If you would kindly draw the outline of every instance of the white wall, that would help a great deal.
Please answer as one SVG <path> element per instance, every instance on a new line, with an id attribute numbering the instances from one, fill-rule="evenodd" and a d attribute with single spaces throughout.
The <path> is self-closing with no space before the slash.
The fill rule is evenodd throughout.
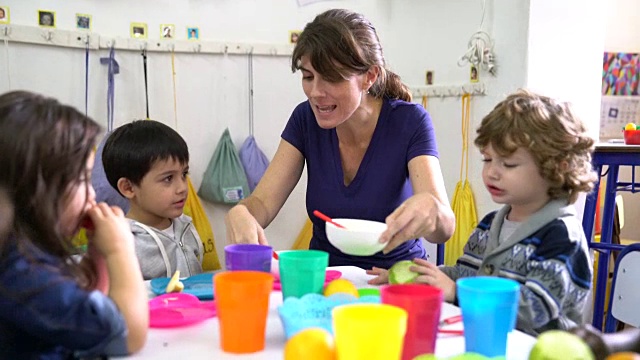
<path id="1" fill-rule="evenodd" d="M 636 53 L 640 52 L 640 2 L 636 0 L 609 0 L 606 22 L 605 52 L 627 52 Z M 637 220 L 640 216 L 640 200 L 638 195 L 626 192 L 621 192 L 624 202 L 624 226 L 621 231 L 621 238 L 640 241 L 640 224 Z M 620 169 L 619 177 L 621 181 L 631 181 L 631 170 L 628 166 Z M 640 177 L 640 173 L 636 171 L 636 182 Z M 640 124 L 640 119 L 635 122 Z"/>
<path id="2" fill-rule="evenodd" d="M 287 43 L 289 30 L 300 29 L 317 14 L 329 8 L 342 7 L 357 10 L 371 19 L 379 34 L 389 66 L 409 84 L 423 85 L 426 69 L 434 70 L 436 84 L 458 84 L 467 81 L 469 68 L 456 66 L 457 59 L 466 51 L 469 38 L 480 26 L 481 0 L 350 0 L 322 2 L 299 8 L 294 0 L 273 2 L 254 0 L 203 1 L 197 0 L 152 1 L 98 0 L 4 0 L 11 7 L 12 24 L 35 25 L 38 8 L 57 11 L 59 28 L 74 29 L 73 19 L 76 12 L 93 14 L 94 32 L 109 36 L 129 37 L 129 21 L 148 22 L 150 38 L 158 38 L 160 23 L 174 23 L 180 36 L 186 26 L 200 26 L 202 39 L 225 41 Z M 196 188 L 224 128 L 228 126 L 238 148 L 248 134 L 247 64 L 244 56 L 177 54 L 176 59 L 179 130 L 190 146 L 192 179 Z M 536 60 L 528 56 L 530 4 L 539 0 L 488 0 L 483 29 L 494 37 L 498 77 L 481 72 L 480 80 L 488 84 L 488 96 L 473 98 L 471 120 L 474 130 L 485 115 L 507 94 L 533 81 L 527 74 L 529 63 Z M 9 60 L 13 88 L 29 89 L 57 97 L 80 108 L 84 108 L 84 51 L 10 43 Z M 291 74 L 288 57 L 256 56 L 254 65 L 255 99 L 255 135 L 259 145 L 270 158 L 275 152 L 281 132 L 294 105 L 305 99 L 299 84 L 299 74 Z M 460 134 L 460 100 L 455 98 L 429 100 L 429 110 L 434 119 L 445 181 L 450 199 L 459 177 L 461 145 Z M 144 116 L 144 94 L 140 53 L 119 51 L 116 55 L 122 73 L 116 76 L 116 126 Z M 173 101 L 169 54 L 149 53 L 149 74 L 151 117 L 173 126 Z M 306 174 L 276 219 L 267 230 L 267 236 L 276 249 L 289 249 L 306 219 L 305 201 Z M 89 114 L 106 125 L 106 67 L 99 65 L 98 56 L 107 56 L 106 51 L 92 53 Z M 497 207 L 486 193 L 480 177 L 480 156 L 472 145 L 469 172 L 479 217 Z M 229 206 L 205 204 L 215 234 L 218 253 L 222 258 L 225 239 L 224 216 Z M 569 34 L 570 29 L 578 35 L 587 30 L 588 19 L 571 28 L 557 20 L 548 25 L 556 32 Z M 553 54 L 561 61 L 575 55 L 575 48 L 557 43 Z M 9 90 L 6 79 L 7 65 L 0 55 L 0 93 Z M 549 79 L 547 90 L 564 81 L 553 74 L 542 72 L 535 81 Z M 574 74 L 581 70 L 570 65 L 563 73 Z M 567 34 L 564 39 L 574 40 Z"/>
<path id="3" fill-rule="evenodd" d="M 574 111 L 586 124 L 591 135 L 597 139 L 599 135 L 599 123 L 601 88 L 602 59 L 604 48 L 605 26 L 601 16 L 606 10 L 606 0 L 583 1 L 577 0 L 551 1 L 532 0 L 530 8 L 527 87 L 534 90 L 572 103 Z M 585 195 L 575 204 L 581 219 L 584 207 Z"/>

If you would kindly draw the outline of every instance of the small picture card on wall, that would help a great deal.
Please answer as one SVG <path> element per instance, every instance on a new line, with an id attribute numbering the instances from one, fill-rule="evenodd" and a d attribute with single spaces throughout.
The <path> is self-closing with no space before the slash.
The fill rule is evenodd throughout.
<path id="1" fill-rule="evenodd" d="M 199 35 L 200 35 L 198 27 L 187 27 L 187 39 L 190 40 L 199 40 Z"/>
<path id="2" fill-rule="evenodd" d="M 39 26 L 49 28 L 55 28 L 56 26 L 56 15 L 55 11 L 47 10 L 38 10 L 38 22 Z"/>
<path id="3" fill-rule="evenodd" d="M 475 65 L 471 65 L 470 70 L 470 82 L 473 83 L 477 83 L 479 80 L 479 75 L 477 67 Z"/>
<path id="4" fill-rule="evenodd" d="M 9 24 L 10 22 L 10 10 L 8 6 L 4 5 L 0 5 L 0 24 Z"/>
<path id="5" fill-rule="evenodd" d="M 175 36 L 175 25 L 173 24 L 161 24 L 160 26 L 160 30 L 161 38 L 164 39 L 173 39 Z"/>
<path id="6" fill-rule="evenodd" d="M 289 31 L 289 43 L 293 44 L 297 43 L 299 37 L 302 31 L 298 30 L 293 30 Z"/>
<path id="7" fill-rule="evenodd" d="M 426 72 L 426 76 L 425 81 L 426 85 L 433 85 L 434 81 L 434 72 L 431 70 L 427 70 Z"/>
<path id="8" fill-rule="evenodd" d="M 85 30 L 91 30 L 92 26 L 92 16 L 88 14 L 84 14 L 76 13 L 75 17 L 76 21 L 76 26 L 78 29 Z"/>
<path id="9" fill-rule="evenodd" d="M 140 38 L 145 39 L 148 37 L 147 24 L 145 23 L 132 22 L 130 25 L 130 33 L 132 38 Z"/>

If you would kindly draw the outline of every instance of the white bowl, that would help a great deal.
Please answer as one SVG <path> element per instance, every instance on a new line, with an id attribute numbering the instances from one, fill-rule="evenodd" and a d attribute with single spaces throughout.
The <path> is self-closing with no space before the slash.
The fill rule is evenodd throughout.
<path id="1" fill-rule="evenodd" d="M 370 256 L 382 250 L 386 245 L 386 243 L 379 243 L 378 241 L 381 234 L 387 229 L 387 224 L 375 221 L 356 219 L 333 219 L 333 221 L 341 225 L 345 226 L 346 229 L 340 228 L 328 222 L 326 224 L 326 235 L 330 243 L 341 251 L 346 254 L 358 256 Z"/>

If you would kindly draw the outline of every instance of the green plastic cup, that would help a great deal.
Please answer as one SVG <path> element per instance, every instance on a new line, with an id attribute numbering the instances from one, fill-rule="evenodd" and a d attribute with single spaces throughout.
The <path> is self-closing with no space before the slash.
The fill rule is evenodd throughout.
<path id="1" fill-rule="evenodd" d="M 303 295 L 311 293 L 322 294 L 324 288 L 326 269 L 328 265 L 329 254 L 323 251 L 313 250 L 292 250 L 279 253 L 279 258 L 280 280 L 284 300 L 288 297 L 302 297 Z"/>
<path id="2" fill-rule="evenodd" d="M 377 288 L 359 288 L 358 291 L 360 297 L 365 296 L 380 296 L 380 290 Z"/>

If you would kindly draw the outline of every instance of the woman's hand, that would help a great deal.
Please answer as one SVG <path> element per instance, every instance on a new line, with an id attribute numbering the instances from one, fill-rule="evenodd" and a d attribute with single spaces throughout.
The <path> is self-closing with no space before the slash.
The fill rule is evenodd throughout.
<path id="1" fill-rule="evenodd" d="M 227 243 L 232 244 L 239 244 L 243 243 L 250 244 L 255 244 L 268 245 L 264 230 L 248 210 L 246 206 L 240 204 L 230 209 L 225 218 Z"/>
<path id="2" fill-rule="evenodd" d="M 437 232 L 440 207 L 435 197 L 428 193 L 420 193 L 410 197 L 386 218 L 387 229 L 380 237 L 379 241 L 382 243 L 388 242 L 386 246 L 383 250 L 385 254 L 389 252 L 406 241 L 422 237 L 427 237 Z"/>
<path id="3" fill-rule="evenodd" d="M 385 254 L 389 252 L 405 241 L 422 237 L 428 241 L 436 244 L 445 242 L 453 235 L 455 228 L 455 217 L 448 199 L 438 159 L 434 156 L 420 155 L 410 160 L 408 164 L 409 173 L 414 195 L 407 199 L 386 218 L 387 229 L 381 236 L 379 241 L 387 244 L 383 250 Z"/>
<path id="4" fill-rule="evenodd" d="M 455 300 L 456 292 L 456 283 L 450 278 L 435 265 L 428 262 L 427 260 L 417 258 L 413 260 L 416 265 L 410 267 L 410 270 L 420 274 L 415 280 L 416 283 L 422 283 L 437 287 L 443 290 L 444 300 L 448 302 L 452 302 Z"/>
<path id="5" fill-rule="evenodd" d="M 367 281 L 368 284 L 373 285 L 383 285 L 388 283 L 388 270 L 376 267 L 374 267 L 370 270 L 366 270 L 367 275 L 375 275 L 376 277 Z"/>

